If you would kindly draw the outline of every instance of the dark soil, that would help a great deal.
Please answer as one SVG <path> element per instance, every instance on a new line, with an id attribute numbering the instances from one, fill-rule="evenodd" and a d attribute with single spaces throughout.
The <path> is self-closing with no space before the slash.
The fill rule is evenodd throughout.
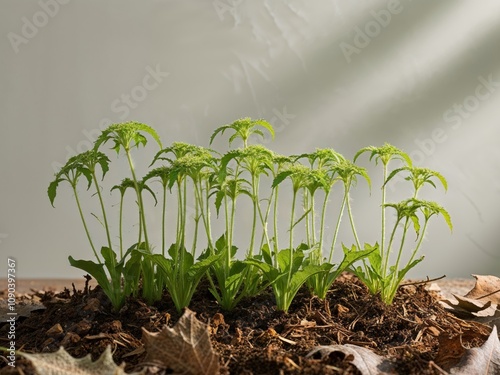
<path id="1" fill-rule="evenodd" d="M 219 356 L 224 374 L 360 374 L 343 353 L 335 352 L 326 358 L 305 357 L 317 345 L 353 344 L 367 348 L 393 362 L 398 374 L 440 374 L 458 361 L 462 353 L 444 350 L 443 342 L 459 336 L 464 347 L 482 346 L 490 331 L 486 326 L 461 320 L 444 310 L 433 295 L 420 284 L 401 287 L 392 306 L 386 306 L 375 296 L 370 295 L 365 287 L 355 278 L 349 275 L 344 275 L 334 283 L 325 301 L 312 297 L 305 288 L 299 292 L 288 313 L 276 311 L 271 290 L 255 298 L 243 301 L 231 313 L 221 310 L 209 292 L 201 284 L 190 305 L 199 320 L 208 324 L 214 349 Z M 127 362 L 126 371 L 139 370 L 145 357 L 141 339 L 141 326 L 151 332 L 157 332 L 166 324 L 172 327 L 180 317 L 166 293 L 162 301 L 154 306 L 148 306 L 139 299 L 130 298 L 119 313 L 112 313 L 110 304 L 100 288 L 87 287 L 80 291 L 67 289 L 60 293 L 47 292 L 38 295 L 47 309 L 32 312 L 29 318 L 19 318 L 16 329 L 16 348 L 26 352 L 54 352 L 62 345 L 73 357 L 82 357 L 90 353 L 96 360 L 108 345 L 112 346 L 115 363 Z M 0 361 L 0 374 L 35 374 L 28 360 L 18 357 L 15 369 Z M 0 345 L 7 346 L 7 324 L 0 322 Z M 166 368 L 158 373 L 171 373 Z"/>

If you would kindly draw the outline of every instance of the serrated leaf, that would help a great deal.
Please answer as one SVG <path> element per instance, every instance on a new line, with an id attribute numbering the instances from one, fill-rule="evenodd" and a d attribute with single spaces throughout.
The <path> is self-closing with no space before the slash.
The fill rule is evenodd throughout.
<path id="1" fill-rule="evenodd" d="M 123 375 L 127 374 L 124 370 L 124 364 L 118 366 L 114 363 L 111 352 L 111 348 L 109 345 L 97 361 L 92 362 L 90 355 L 79 359 L 74 358 L 61 347 L 57 352 L 51 353 L 30 354 L 20 352 L 19 354 L 31 361 L 36 370 L 39 375 Z M 145 374 L 145 371 L 131 373 L 135 375 Z"/>
<path id="2" fill-rule="evenodd" d="M 182 316 L 173 328 L 166 327 L 161 331 L 157 333 L 151 333 L 143 328 L 143 339 L 147 355 L 145 359 L 145 363 L 153 363 L 180 374 L 191 375 L 215 375 L 220 373 L 220 366 L 218 357 L 213 351 L 207 326 L 196 319 L 195 313 L 187 308 Z"/>
<path id="3" fill-rule="evenodd" d="M 356 345 L 347 344 L 343 345 L 318 346 L 307 354 L 306 358 L 315 357 L 319 355 L 321 359 L 325 359 L 335 352 L 339 352 L 357 368 L 362 375 L 375 375 L 394 374 L 395 370 L 393 364 L 389 361 L 367 349 Z"/>
<path id="4" fill-rule="evenodd" d="M 272 184 L 272 188 L 274 188 L 277 186 L 284 180 L 293 173 L 291 172 L 293 171 L 287 170 L 286 171 L 280 172 L 274 179 Z"/>
<path id="5" fill-rule="evenodd" d="M 457 366 L 453 367 L 450 371 L 451 374 L 468 375 L 468 374 L 487 375 L 495 375 L 500 373 L 500 341 L 498 337 L 496 325 L 494 326 L 488 340 L 479 348 L 474 348 L 466 350 L 464 355 Z"/>
<path id="6" fill-rule="evenodd" d="M 55 180 L 50 183 L 48 188 L 47 193 L 51 204 L 54 208 L 54 201 L 57 193 L 57 189 L 60 182 L 64 180 L 61 178 L 56 178 Z"/>

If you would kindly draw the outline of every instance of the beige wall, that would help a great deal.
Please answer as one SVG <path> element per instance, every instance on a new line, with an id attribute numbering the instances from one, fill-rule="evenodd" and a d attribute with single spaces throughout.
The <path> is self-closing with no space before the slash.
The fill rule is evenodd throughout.
<path id="1" fill-rule="evenodd" d="M 417 163 L 440 171 L 449 179 L 449 192 L 430 194 L 450 211 L 456 228 L 451 236 L 440 219 L 432 225 L 422 251 L 427 258 L 410 276 L 467 276 L 471 274 L 499 274 L 500 264 L 500 232 L 498 228 L 500 207 L 500 48 L 500 3 L 494 0 L 474 1 L 309 1 L 199 0 L 193 1 L 1 0 L 0 5 L 0 257 L 15 256 L 20 277 L 74 277 L 82 273 L 70 267 L 66 257 L 92 258 L 69 190 L 62 189 L 53 210 L 45 193 L 56 167 L 78 151 L 83 151 L 105 123 L 138 120 L 157 128 L 164 142 L 183 141 L 206 145 L 213 128 L 243 116 L 264 117 L 276 125 L 277 139 L 269 146 L 282 153 L 300 153 L 319 147 L 332 147 L 351 158 L 360 147 L 391 142 L 409 152 Z M 362 191 L 354 197 L 358 226 L 368 242 L 376 233 L 377 204 Z M 402 185 L 393 186 L 397 195 Z M 6 266 L 0 265 L 0 276 Z"/>

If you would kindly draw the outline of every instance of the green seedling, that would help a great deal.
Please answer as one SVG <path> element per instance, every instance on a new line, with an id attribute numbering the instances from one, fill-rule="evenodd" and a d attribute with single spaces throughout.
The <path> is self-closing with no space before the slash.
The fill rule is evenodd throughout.
<path id="1" fill-rule="evenodd" d="M 267 121 L 244 118 L 216 129 L 210 138 L 211 144 L 216 136 L 230 132 L 229 147 L 237 139 L 243 142 L 242 148 L 231 149 L 224 154 L 199 146 L 177 142 L 164 149 L 156 130 L 144 124 L 133 122 L 110 125 L 95 141 L 94 148 L 69 159 L 48 186 L 48 196 L 53 206 L 60 183 L 67 182 L 71 187 L 85 232 L 96 261 L 69 259 L 71 265 L 90 273 L 97 281 L 109 298 L 115 310 L 119 310 L 128 296 L 140 294 L 150 304 L 161 299 L 165 286 L 178 312 L 188 306 L 202 278 L 207 277 L 210 291 L 223 309 L 231 310 L 244 298 L 258 294 L 268 287 L 272 288 L 278 310 L 288 311 L 296 294 L 305 283 L 317 297 L 325 298 L 332 284 L 341 272 L 350 268 L 366 285 L 372 293 L 379 294 L 385 303 L 392 303 L 397 289 L 407 272 L 424 259 L 417 256 L 431 216 L 442 215 L 451 229 L 451 220 L 447 211 L 436 203 L 418 199 L 418 192 L 427 184 L 436 187 L 437 180 L 447 190 L 447 183 L 442 175 L 429 169 L 414 167 L 408 155 L 391 145 L 362 148 L 351 162 L 332 149 L 318 149 L 314 152 L 291 157 L 281 156 L 259 144 L 250 144 L 250 140 L 267 132 L 274 138 L 274 130 Z M 355 164 L 357 158 L 365 152 L 370 152 L 370 159 L 383 165 L 381 213 L 381 238 L 379 243 L 362 246 L 356 229 L 350 197 L 359 176 L 371 184 L 367 171 Z M 115 250 L 105 193 L 105 181 L 111 160 L 101 150 L 110 140 L 118 156 L 126 156 L 130 174 L 111 188 L 111 192 L 118 191 L 118 245 Z M 161 253 L 155 253 L 147 218 L 144 200 L 150 193 L 157 207 L 157 196 L 151 187 L 156 181 L 161 187 Z M 245 258 L 240 260 L 235 241 L 235 218 L 241 212 L 240 199 L 249 199 L 251 222 L 249 242 L 241 249 Z M 125 251 L 123 222 L 124 208 L 130 198 L 127 189 L 135 192 L 133 203 L 138 213 L 137 242 Z M 139 180 L 132 157 L 132 150 L 146 145 L 150 136 L 160 147 L 144 177 Z M 288 241 L 280 237 L 278 222 L 278 203 L 282 198 L 279 193 L 284 181 L 291 184 L 292 195 L 287 228 Z M 412 197 L 397 203 L 386 203 L 386 185 L 397 176 L 402 176 L 413 185 Z M 332 264 L 333 256 L 346 210 L 355 243 L 350 248 L 342 244 L 343 258 L 339 264 Z M 325 238 L 330 215 L 330 200 L 335 183 L 342 183 L 343 193 L 333 223 L 333 239 L 328 253 Z M 98 202 L 98 213 L 88 212 L 83 208 L 79 189 L 81 184 Z M 90 231 L 89 216 L 97 220 L 101 225 L 107 243 L 97 251 L 96 240 Z M 212 232 L 212 210 L 224 223 L 223 234 L 214 242 Z M 386 210 L 395 210 L 394 227 L 387 231 Z M 416 244 L 411 247 L 407 261 L 404 256 L 412 230 L 416 235 Z M 299 241 L 295 239 L 297 227 L 304 229 L 305 238 Z M 396 159 L 403 164 L 391 170 L 389 163 Z M 390 255 L 397 250 L 395 263 L 391 266 Z M 174 222 L 167 219 L 167 213 L 175 217 Z M 174 238 L 167 250 L 168 237 Z M 289 242 L 285 248 L 279 247 L 282 242 Z M 156 162 L 164 165 L 152 167 Z"/>
<path id="2" fill-rule="evenodd" d="M 212 271 L 215 281 L 209 273 L 210 290 L 222 307 L 227 310 L 231 310 L 242 298 L 257 294 L 262 288 L 262 278 L 258 269 L 248 264 L 234 260 L 237 248 L 233 245 L 237 198 L 242 195 L 249 196 L 253 208 L 251 238 L 246 257 L 253 257 L 257 226 L 260 223 L 264 235 L 268 241 L 266 216 L 261 207 L 259 194 L 260 176 L 273 168 L 273 152 L 259 145 L 248 145 L 250 136 L 257 135 L 264 137 L 263 130 L 267 130 L 274 139 L 274 129 L 266 120 L 253 120 L 249 118 L 242 118 L 230 124 L 217 128 L 209 139 L 211 144 L 217 135 L 230 131 L 234 132 L 229 139 L 229 146 L 235 139 L 241 139 L 243 143 L 243 149 L 231 150 L 222 157 L 219 164 L 218 181 L 214 186 L 215 204 L 218 215 L 223 205 L 225 221 L 225 233 L 217 242 L 216 250 L 223 254 L 219 261 L 213 264 Z"/>
<path id="3" fill-rule="evenodd" d="M 142 264 L 141 260 L 142 256 L 140 249 L 144 249 L 145 243 L 140 244 L 135 244 L 129 248 L 120 261 L 117 261 L 115 252 L 111 249 L 107 247 L 101 247 L 101 253 L 105 263 L 98 263 L 88 260 L 76 260 L 70 255 L 69 260 L 71 266 L 78 268 L 90 274 L 97 282 L 111 302 L 114 310 L 117 311 L 122 307 L 127 296 L 137 293 Z"/>
<path id="4" fill-rule="evenodd" d="M 288 310 L 293 299 L 300 288 L 310 277 L 318 273 L 327 271 L 329 267 L 310 263 L 306 265 L 304 264 L 305 255 L 305 251 L 310 249 L 310 245 L 302 244 L 296 247 L 294 245 L 294 227 L 303 220 L 304 215 L 296 221 L 295 215 L 297 199 L 299 192 L 314 182 L 318 183 L 318 175 L 312 172 L 310 168 L 299 164 L 294 164 L 278 174 L 274 179 L 272 187 L 275 188 L 287 178 L 291 179 L 292 189 L 292 198 L 289 231 L 289 247 L 272 254 L 269 247 L 266 243 L 262 248 L 262 260 L 258 257 L 247 259 L 247 264 L 253 265 L 260 268 L 264 274 L 265 278 L 272 286 L 278 310 L 288 311 Z"/>
<path id="5" fill-rule="evenodd" d="M 325 216 L 327 200 L 329 196 L 332 186 L 337 182 L 342 182 L 344 192 L 337 218 L 334 232 L 327 262 L 318 256 L 312 259 L 317 264 L 327 264 L 331 267 L 328 272 L 317 274 L 308 280 L 308 284 L 314 294 L 322 299 L 326 298 L 326 294 L 337 277 L 354 263 L 361 260 L 365 263 L 365 258 L 374 250 L 371 248 L 366 248 L 361 250 L 360 246 L 349 249 L 342 244 L 342 248 L 344 256 L 340 264 L 336 265 L 332 263 L 333 259 L 334 251 L 337 240 L 341 222 L 346 205 L 350 225 L 356 241 L 359 245 L 359 241 L 355 227 L 350 198 L 350 191 L 352 187 L 356 185 L 358 176 L 364 177 L 370 187 L 371 182 L 366 170 L 343 158 L 329 168 L 329 178 L 322 210 L 321 231 L 319 249 L 323 249 L 323 237 Z"/>
<path id="6" fill-rule="evenodd" d="M 355 159 L 365 152 L 370 152 L 370 160 L 375 159 L 376 163 L 381 160 L 383 168 L 382 202 L 381 206 L 382 216 L 381 240 L 379 244 L 371 245 L 365 244 L 365 249 L 374 249 L 368 257 L 369 264 L 364 263 L 362 267 L 352 268 L 353 272 L 364 282 L 373 294 L 379 293 L 383 302 L 387 304 L 391 304 L 399 286 L 405 275 L 414 267 L 424 259 L 415 257 L 419 249 L 426 231 L 428 222 L 431 216 L 439 214 L 443 216 L 450 229 L 452 229 L 451 219 L 447 211 L 436 203 L 417 199 L 417 195 L 420 189 L 426 184 L 436 187 L 433 178 L 437 178 L 446 190 L 447 183 L 444 177 L 437 172 L 424 168 L 414 167 L 410 158 L 406 153 L 389 144 L 380 147 L 369 147 L 361 149 L 356 155 Z M 386 187 L 388 182 L 401 173 L 407 173 L 405 180 L 412 182 L 413 188 L 412 198 L 396 203 L 386 203 Z M 410 257 L 406 264 L 401 267 L 402 258 L 407 240 L 408 231 L 413 223 L 417 244 L 411 251 Z M 389 241 L 386 245 L 386 211 L 389 207 L 396 211 L 396 218 L 390 234 Z M 404 163 L 403 166 L 390 171 L 389 166 L 390 161 L 397 159 Z M 390 255 L 394 247 L 397 247 L 397 256 L 395 265 L 390 266 Z M 397 229 L 401 228 L 399 247 L 395 245 Z M 362 248 L 355 233 L 357 250 Z M 424 223 L 422 228 L 420 223 L 423 216 Z"/>

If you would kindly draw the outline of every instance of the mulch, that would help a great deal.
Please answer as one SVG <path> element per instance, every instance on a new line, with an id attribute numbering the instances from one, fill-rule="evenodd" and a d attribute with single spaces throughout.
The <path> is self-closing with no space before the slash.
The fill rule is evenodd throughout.
<path id="1" fill-rule="evenodd" d="M 325 300 L 312 297 L 306 288 L 300 289 L 287 314 L 276 310 L 271 289 L 254 298 L 243 300 L 232 312 L 222 311 L 203 283 L 198 289 L 190 306 L 199 320 L 207 324 L 214 350 L 219 356 L 223 374 L 360 374 L 349 357 L 337 351 L 323 358 L 318 356 L 306 357 L 315 346 L 352 344 L 366 348 L 391 361 L 398 374 L 441 374 L 459 361 L 463 352 L 449 351 L 447 343 L 458 338 L 464 349 L 483 345 L 492 329 L 476 322 L 461 320 L 443 308 L 436 294 L 426 289 L 424 284 L 411 284 L 400 288 L 392 305 L 386 306 L 352 275 L 345 274 L 335 281 Z M 46 308 L 30 312 L 29 317 L 19 317 L 16 328 L 16 346 L 18 350 L 34 353 L 54 352 L 62 346 L 73 356 L 80 358 L 90 353 L 94 360 L 100 356 L 107 346 L 111 345 L 115 363 L 126 362 L 126 371 L 138 371 L 144 364 L 145 353 L 141 339 L 143 327 L 150 332 L 159 332 L 165 325 L 173 326 L 180 317 L 166 291 L 163 300 L 151 307 L 138 298 L 129 298 L 125 306 L 117 313 L 113 313 L 109 302 L 99 287 L 87 286 L 81 289 L 70 287 L 61 292 L 37 292 L 25 297 L 40 300 Z M 36 374 L 29 361 L 18 356 L 15 369 L 0 360 L 0 374 Z M 8 323 L 0 323 L 0 346 L 7 346 Z M 173 373 L 166 369 L 156 369 L 156 373 Z"/>

